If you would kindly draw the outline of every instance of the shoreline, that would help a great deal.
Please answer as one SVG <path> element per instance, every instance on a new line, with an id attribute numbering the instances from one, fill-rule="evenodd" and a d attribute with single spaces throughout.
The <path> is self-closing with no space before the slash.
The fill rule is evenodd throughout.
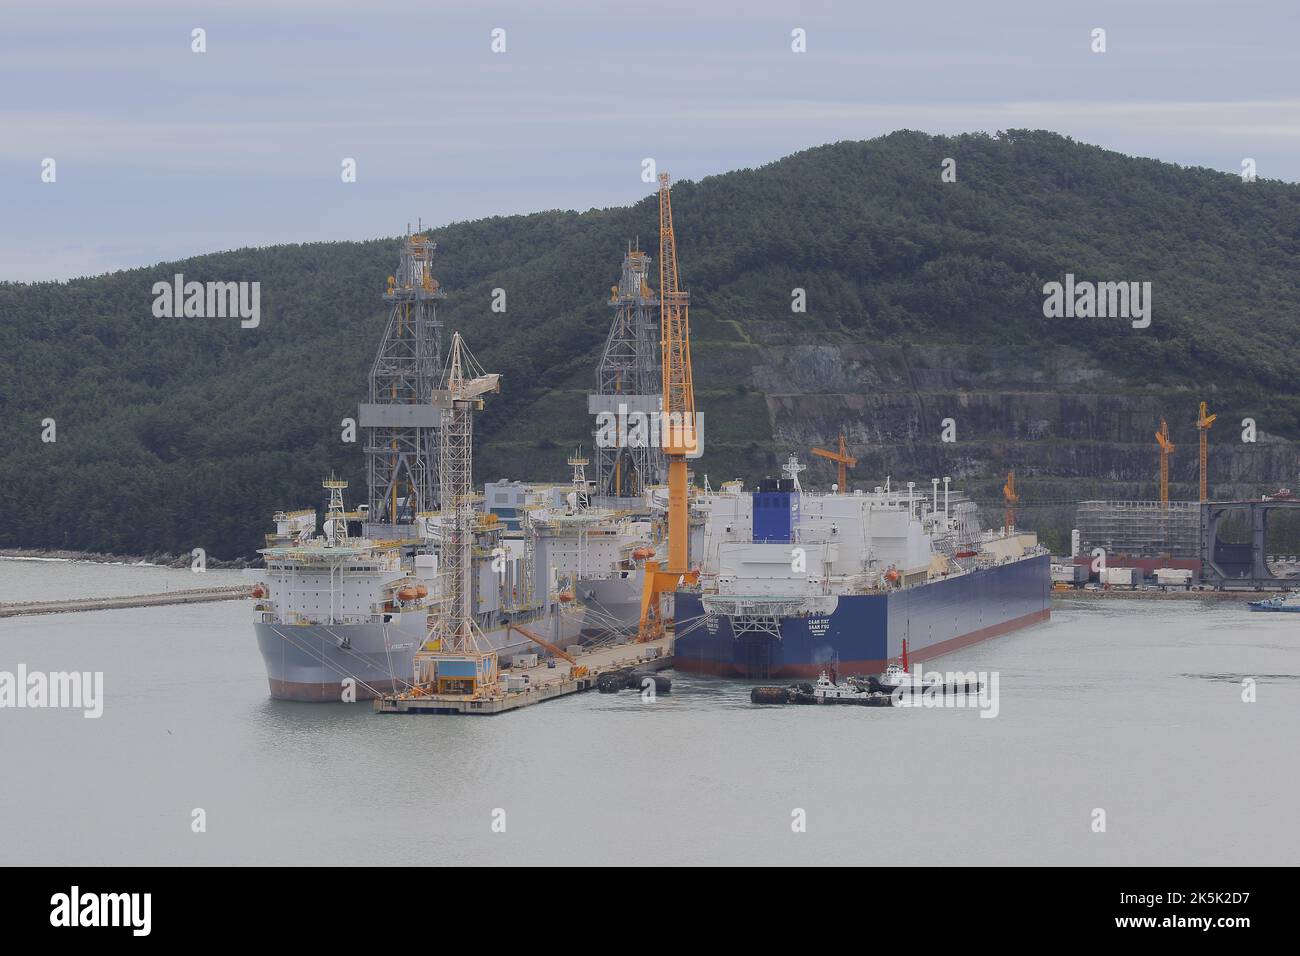
<path id="1" fill-rule="evenodd" d="M 190 556 L 159 552 L 148 555 L 130 555 L 58 549 L 34 548 L 0 548 L 0 559 L 32 561 L 62 562 L 164 568 L 181 570 L 190 568 L 192 560 Z M 221 570 L 238 570 L 254 566 L 253 562 L 243 559 L 225 560 L 208 557 L 206 561 L 206 569 Z"/>
<path id="2" fill-rule="evenodd" d="M 1142 600 L 1191 600 L 1196 599 L 1222 601 L 1255 601 L 1279 594 L 1285 594 L 1288 588 L 1257 591 L 1253 590 L 1185 590 L 1151 591 L 1113 589 L 1109 590 L 1093 590 L 1073 589 L 1062 591 L 1052 590 L 1052 598 L 1068 599 L 1072 598 L 1101 599 L 1132 598 Z"/>

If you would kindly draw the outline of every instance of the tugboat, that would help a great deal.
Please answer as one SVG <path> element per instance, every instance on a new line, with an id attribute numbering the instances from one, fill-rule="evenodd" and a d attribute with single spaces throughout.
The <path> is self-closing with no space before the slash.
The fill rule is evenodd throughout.
<path id="1" fill-rule="evenodd" d="M 845 684 L 838 684 L 823 670 L 813 688 L 813 696 L 818 704 L 853 704 L 863 706 L 878 706 L 885 707 L 892 706 L 893 700 L 889 694 L 876 691 L 860 682 L 849 679 Z"/>
<path id="2" fill-rule="evenodd" d="M 910 673 L 907 638 L 902 641 L 901 661 L 891 661 L 884 672 L 878 678 L 872 679 L 883 691 L 891 693 L 898 689 L 921 691 L 925 689 L 926 683 L 919 677 Z"/>
<path id="3" fill-rule="evenodd" d="M 1266 599 L 1249 603 L 1247 608 L 1251 611 L 1263 611 L 1300 613 L 1300 589 L 1285 595 L 1279 595 Z"/>
<path id="4" fill-rule="evenodd" d="M 902 643 L 901 662 L 891 662 L 879 677 L 869 678 L 872 689 L 906 698 L 918 697 L 928 690 L 946 694 L 959 693 L 979 693 L 982 686 L 979 682 L 972 683 L 943 685 L 938 678 L 927 680 L 909 672 L 908 642 L 905 638 Z"/>

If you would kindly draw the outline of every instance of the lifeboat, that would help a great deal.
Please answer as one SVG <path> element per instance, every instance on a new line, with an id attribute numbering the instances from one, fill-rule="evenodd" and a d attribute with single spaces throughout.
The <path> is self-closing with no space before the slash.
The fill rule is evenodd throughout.
<path id="1" fill-rule="evenodd" d="M 574 594 L 570 591 L 564 591 L 559 593 L 558 600 L 563 603 L 573 602 L 574 598 Z"/>
<path id="2" fill-rule="evenodd" d="M 259 584 L 254 586 L 251 592 L 251 596 L 256 599 L 261 599 L 267 597 L 267 590 L 261 585 Z"/>
<path id="3" fill-rule="evenodd" d="M 426 597 L 428 593 L 428 589 L 424 584 L 420 584 L 415 587 L 417 597 L 422 598 Z"/>
<path id="4" fill-rule="evenodd" d="M 891 568 L 885 572 L 884 578 L 891 583 L 896 583 L 900 578 L 899 572 L 895 569 Z"/>
<path id="5" fill-rule="evenodd" d="M 396 595 L 399 600 L 404 601 L 411 601 L 416 599 L 418 595 L 418 591 L 415 587 L 407 586 L 398 590 Z"/>
<path id="6" fill-rule="evenodd" d="M 637 560 L 644 560 L 653 556 L 655 552 L 653 548 L 649 547 L 641 547 L 636 549 L 632 553 L 632 557 Z"/>

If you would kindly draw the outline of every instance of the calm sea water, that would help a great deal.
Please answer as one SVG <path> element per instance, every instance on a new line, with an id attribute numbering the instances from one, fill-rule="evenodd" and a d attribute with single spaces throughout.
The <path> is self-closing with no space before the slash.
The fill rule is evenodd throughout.
<path id="1" fill-rule="evenodd" d="M 271 702 L 244 601 L 0 620 L 0 670 L 103 670 L 105 706 L 98 721 L 64 710 L 0 710 L 0 749 L 8 773 L 0 794 L 0 864 L 752 863 L 895 862 L 941 864 L 1300 864 L 1300 826 L 1291 804 L 1300 785 L 1300 615 L 1250 614 L 1239 604 L 1066 600 L 1055 605 L 1052 622 L 930 662 L 937 668 L 1000 672 L 1000 715 L 988 720 L 973 710 L 751 707 L 747 685 L 674 676 L 673 692 L 647 704 L 634 694 L 584 694 L 493 718 L 378 716 L 366 706 Z M 0 601 L 146 592 L 239 581 L 238 573 L 0 560 Z M 1258 678 L 1258 702 L 1242 703 L 1240 681 Z M 1090 831 L 1093 808 L 1107 813 L 1107 833 Z M 206 810 L 207 832 L 191 832 L 193 808 Z M 807 832 L 791 832 L 793 809 L 806 811 Z M 505 810 L 506 833 L 491 832 L 495 809 Z"/>

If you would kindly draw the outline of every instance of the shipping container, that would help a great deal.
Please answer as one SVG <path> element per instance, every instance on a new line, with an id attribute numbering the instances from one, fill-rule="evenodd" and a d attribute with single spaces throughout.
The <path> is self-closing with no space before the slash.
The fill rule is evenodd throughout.
<path id="1" fill-rule="evenodd" d="M 1127 588 L 1132 589 L 1136 585 L 1138 578 L 1137 569 L 1129 567 L 1117 567 L 1113 568 L 1106 568 L 1102 573 L 1101 577 L 1102 583 L 1114 588 Z"/>

